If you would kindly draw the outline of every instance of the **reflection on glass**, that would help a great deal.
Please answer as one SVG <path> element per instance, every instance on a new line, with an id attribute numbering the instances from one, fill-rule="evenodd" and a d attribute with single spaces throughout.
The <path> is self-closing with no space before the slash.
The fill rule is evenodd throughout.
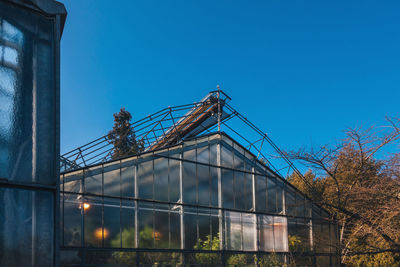
<path id="1" fill-rule="evenodd" d="M 226 248 L 229 250 L 241 250 L 242 248 L 242 232 L 241 217 L 241 213 L 235 212 L 230 212 L 226 211 L 225 214 L 225 227 L 226 235 L 225 233 Z"/>

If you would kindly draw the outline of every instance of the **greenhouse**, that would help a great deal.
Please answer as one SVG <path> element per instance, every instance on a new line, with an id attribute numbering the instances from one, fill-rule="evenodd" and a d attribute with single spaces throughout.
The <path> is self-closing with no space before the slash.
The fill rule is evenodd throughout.
<path id="1" fill-rule="evenodd" d="M 62 157 L 61 189 L 61 265 L 65 267 L 80 266 L 281 266 L 293 264 L 297 266 L 338 266 L 337 225 L 328 212 L 318 206 L 285 180 L 282 174 L 272 168 L 272 162 L 261 156 L 265 151 L 266 137 L 259 142 L 247 147 L 235 140 L 231 133 L 244 137 L 231 129 L 230 133 L 220 130 L 224 125 L 228 126 L 227 119 L 241 116 L 227 104 L 229 97 L 221 98 L 221 90 L 209 94 L 201 101 L 190 106 L 182 106 L 157 113 L 135 123 L 136 138 L 144 144 L 143 150 L 136 155 L 114 158 L 106 136 L 77 149 Z M 178 111 L 185 115 L 176 116 Z M 169 121 L 170 127 L 164 127 Z"/>

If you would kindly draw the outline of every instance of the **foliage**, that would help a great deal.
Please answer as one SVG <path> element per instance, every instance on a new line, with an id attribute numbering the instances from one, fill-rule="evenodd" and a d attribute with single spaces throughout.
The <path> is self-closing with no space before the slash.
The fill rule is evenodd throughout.
<path id="1" fill-rule="evenodd" d="M 133 155 L 142 152 L 144 149 L 144 143 L 136 140 L 135 132 L 131 126 L 130 122 L 132 118 L 131 114 L 122 107 L 119 112 L 114 114 L 114 124 L 113 129 L 109 132 L 107 136 L 110 143 L 114 145 L 112 156 L 114 158 L 119 158 L 124 156 Z"/>
<path id="2" fill-rule="evenodd" d="M 346 132 L 346 138 L 334 145 L 326 145 L 316 150 L 312 148 L 289 152 L 285 153 L 290 159 L 299 161 L 311 169 L 304 175 L 305 179 L 298 175 L 292 174 L 288 180 L 319 204 L 332 213 L 339 221 L 340 230 L 339 247 L 343 262 L 351 266 L 388 266 L 400 261 L 400 167 L 400 153 L 392 149 L 398 145 L 400 137 L 399 120 L 389 120 L 390 125 L 383 128 L 355 129 L 351 129 Z"/>
<path id="3" fill-rule="evenodd" d="M 199 238 L 198 242 L 197 243 L 194 247 L 194 249 L 201 250 L 219 250 L 220 243 L 220 239 L 219 232 L 216 236 L 212 237 L 210 236 L 212 235 L 207 235 L 205 239 L 203 240 Z M 197 263 L 202 264 L 208 264 L 212 265 L 216 264 L 220 264 L 220 258 L 219 254 L 215 253 L 196 253 L 195 255 L 196 261 Z M 206 266 L 208 265 L 203 265 Z"/>

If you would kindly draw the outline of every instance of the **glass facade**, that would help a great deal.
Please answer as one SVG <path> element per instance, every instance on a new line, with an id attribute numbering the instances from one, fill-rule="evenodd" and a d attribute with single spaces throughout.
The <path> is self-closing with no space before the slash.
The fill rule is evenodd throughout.
<path id="1" fill-rule="evenodd" d="M 33 10 L 27 1 L 0 1 L 0 266 L 55 266 L 57 262 L 57 220 L 57 200 L 59 196 L 59 153 L 58 149 L 59 139 L 59 127 L 58 94 L 59 90 L 58 69 L 58 48 L 60 33 L 58 15 L 43 15 L 38 9 L 41 3 Z"/>
<path id="2" fill-rule="evenodd" d="M 257 160 L 254 155 L 223 133 L 219 133 L 196 138 L 166 149 L 154 151 L 62 174 L 61 179 L 62 248 L 61 261 L 63 267 L 82 266 L 258 266 L 283 265 L 298 261 L 304 266 L 318 266 L 318 262 L 336 262 L 336 225 L 325 211 L 316 206 L 296 189 Z"/>

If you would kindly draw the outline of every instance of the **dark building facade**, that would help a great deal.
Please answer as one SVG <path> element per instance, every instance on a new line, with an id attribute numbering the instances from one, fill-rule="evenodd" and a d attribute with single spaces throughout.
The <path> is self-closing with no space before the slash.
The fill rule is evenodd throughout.
<path id="1" fill-rule="evenodd" d="M 58 248 L 59 176 L 59 43 L 66 13 L 63 5 L 55 1 L 36 1 L 0 0 L 0 7 L 0 266 L 58 266 Z"/>

